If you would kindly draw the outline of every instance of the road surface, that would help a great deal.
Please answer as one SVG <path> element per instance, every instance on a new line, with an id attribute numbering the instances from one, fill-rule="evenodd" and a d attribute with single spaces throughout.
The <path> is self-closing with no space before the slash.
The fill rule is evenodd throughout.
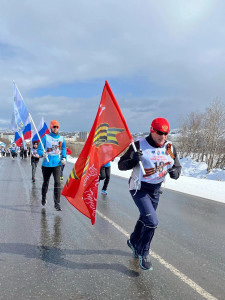
<path id="1" fill-rule="evenodd" d="M 161 197 L 158 209 L 159 225 L 152 243 L 152 255 L 153 271 L 140 270 L 137 259 L 132 258 L 131 250 L 126 246 L 126 241 L 134 226 L 138 217 L 138 211 L 129 194 L 127 180 L 112 175 L 109 185 L 107 197 L 99 194 L 97 207 L 96 224 L 92 226 L 90 220 L 84 216 L 71 206 L 62 195 L 61 200 L 62 212 L 54 211 L 53 194 L 53 180 L 51 179 L 45 209 L 41 204 L 41 190 L 42 180 L 41 165 L 39 161 L 35 184 L 31 180 L 31 167 L 28 159 L 22 159 L 0 158 L 0 295 L 0 299 L 24 299 L 149 299 L 165 300 L 173 299 L 225 299 L 225 204 L 195 197 L 165 189 Z M 67 163 L 64 172 L 65 179 L 72 169 L 72 164 Z"/>

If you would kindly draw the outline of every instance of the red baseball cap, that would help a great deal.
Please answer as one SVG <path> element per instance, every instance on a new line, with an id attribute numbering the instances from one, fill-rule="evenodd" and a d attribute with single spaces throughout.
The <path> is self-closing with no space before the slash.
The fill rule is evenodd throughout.
<path id="1" fill-rule="evenodd" d="M 153 129 L 163 132 L 169 132 L 170 128 L 169 123 L 165 118 L 157 118 L 152 121 L 150 130 L 151 132 L 154 131 Z"/>
<path id="2" fill-rule="evenodd" d="M 52 120 L 50 124 L 50 126 L 51 130 L 54 126 L 58 126 L 59 129 L 59 122 L 55 120 Z"/>

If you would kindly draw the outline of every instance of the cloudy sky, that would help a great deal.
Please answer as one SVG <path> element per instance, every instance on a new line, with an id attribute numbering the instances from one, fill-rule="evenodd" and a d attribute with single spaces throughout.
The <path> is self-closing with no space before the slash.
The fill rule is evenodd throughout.
<path id="1" fill-rule="evenodd" d="M 13 106 L 13 80 L 15 81 L 34 120 L 38 124 L 42 115 L 48 124 L 52 118 L 59 120 L 62 130 L 90 130 L 97 111 L 105 81 L 108 81 L 123 113 L 131 132 L 147 131 L 153 118 L 161 116 L 168 119 L 172 128 L 178 128 L 180 119 L 187 113 L 195 110 L 202 111 L 217 97 L 224 102 L 225 96 L 225 2 L 221 0 L 120 0 L 66 0 L 62 1 L 44 0 L 35 1 L 23 0 L 0 0 L 0 129 L 9 127 Z"/>

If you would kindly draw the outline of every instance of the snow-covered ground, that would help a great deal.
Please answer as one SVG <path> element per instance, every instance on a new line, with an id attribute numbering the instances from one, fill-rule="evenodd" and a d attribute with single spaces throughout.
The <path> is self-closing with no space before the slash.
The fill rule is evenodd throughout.
<path id="1" fill-rule="evenodd" d="M 225 170 L 215 169 L 207 175 L 207 165 L 204 163 L 198 163 L 194 161 L 190 158 L 184 158 L 179 160 L 182 166 L 182 176 L 177 180 L 173 180 L 169 178 L 169 174 L 166 178 L 165 183 L 163 183 L 163 187 L 173 190 L 208 199 L 220 202 L 225 203 Z M 116 158 L 111 164 L 111 173 L 115 175 L 123 177 L 128 178 L 130 177 L 131 171 L 120 171 L 117 166 L 118 158 Z M 72 163 L 76 162 L 77 158 L 68 157 L 68 161 Z"/>

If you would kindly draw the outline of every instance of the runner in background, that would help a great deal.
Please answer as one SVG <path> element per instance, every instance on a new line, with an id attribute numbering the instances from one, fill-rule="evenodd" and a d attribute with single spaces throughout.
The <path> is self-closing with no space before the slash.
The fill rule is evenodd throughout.
<path id="1" fill-rule="evenodd" d="M 106 195 L 107 195 L 107 188 L 110 180 L 111 168 L 111 164 L 109 161 L 108 163 L 102 166 L 100 170 L 99 181 L 104 180 L 103 188 L 102 189 L 101 194 Z"/>
<path id="2" fill-rule="evenodd" d="M 63 172 L 65 165 L 66 164 L 62 164 L 61 167 L 61 173 L 60 180 L 63 181 Z M 69 155 L 73 152 L 68 148 L 66 148 L 66 154 Z"/>
<path id="3" fill-rule="evenodd" d="M 31 159 L 32 173 L 32 181 L 35 182 L 35 176 L 37 165 L 39 161 L 39 155 L 37 153 L 38 143 L 36 140 L 34 143 L 33 141 L 33 145 L 34 146 L 30 147 L 29 151 L 29 155 Z"/>
<path id="4" fill-rule="evenodd" d="M 24 150 L 24 158 L 27 158 L 28 152 L 27 146 L 25 141 Z"/>
<path id="5" fill-rule="evenodd" d="M 24 148 L 23 144 L 21 144 L 20 149 L 20 156 L 22 160 L 24 157 Z"/>
<path id="6" fill-rule="evenodd" d="M 17 158 L 17 147 L 15 143 L 14 142 L 10 148 L 10 150 L 12 158 L 13 160 L 16 156 Z"/>
<path id="7" fill-rule="evenodd" d="M 6 150 L 6 157 L 10 157 L 10 149 L 8 147 Z"/>
<path id="8" fill-rule="evenodd" d="M 5 153 L 5 147 L 3 146 L 2 145 L 1 152 L 2 157 L 6 157 L 5 156 L 6 151 Z"/>

